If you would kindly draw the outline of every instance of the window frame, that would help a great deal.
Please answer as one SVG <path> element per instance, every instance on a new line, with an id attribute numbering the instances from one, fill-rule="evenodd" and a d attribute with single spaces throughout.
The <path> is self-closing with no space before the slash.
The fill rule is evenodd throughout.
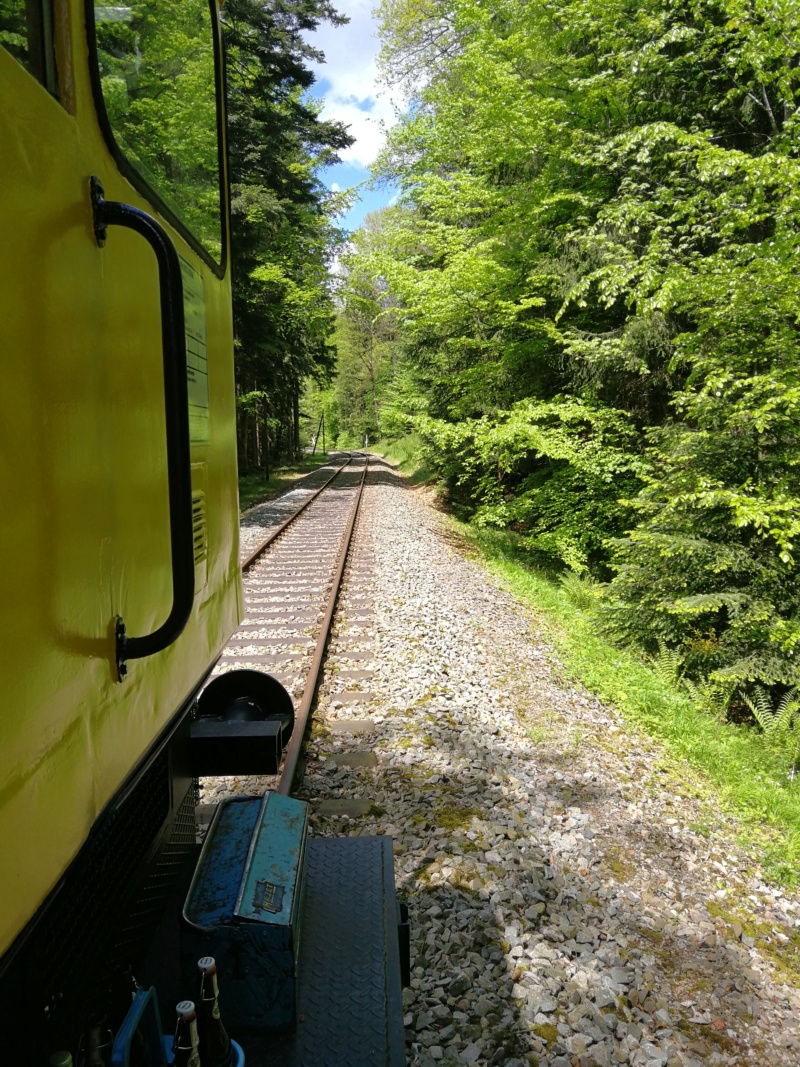
<path id="1" fill-rule="evenodd" d="M 60 100 L 56 42 L 55 13 L 53 7 L 53 0 L 25 0 L 24 11 L 27 45 L 25 62 L 9 52 L 15 60 L 41 85 L 56 99 Z"/>
<path id="2" fill-rule="evenodd" d="M 95 0 L 85 0 L 86 32 L 89 57 L 89 71 L 98 122 L 107 145 L 120 172 L 178 232 L 192 249 L 220 280 L 226 275 L 228 264 L 228 241 L 229 231 L 226 145 L 224 119 L 225 85 L 224 57 L 221 42 L 221 32 L 217 0 L 207 0 L 210 13 L 214 60 L 218 177 L 220 212 L 220 230 L 221 248 L 219 261 L 129 159 L 117 141 L 106 108 L 102 90 L 97 44 L 95 12 Z"/>

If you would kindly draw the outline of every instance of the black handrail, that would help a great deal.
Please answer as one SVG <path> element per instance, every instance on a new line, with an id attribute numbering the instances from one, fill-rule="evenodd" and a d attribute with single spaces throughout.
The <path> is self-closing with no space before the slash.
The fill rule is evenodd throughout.
<path id="1" fill-rule="evenodd" d="M 96 177 L 91 177 L 91 194 L 94 231 L 99 247 L 105 246 L 107 226 L 124 226 L 144 237 L 154 251 L 158 263 L 166 425 L 167 459 L 173 602 L 167 619 L 152 633 L 141 637 L 128 637 L 123 619 L 119 616 L 116 623 L 116 661 L 120 682 L 127 674 L 127 660 L 149 656 L 165 649 L 181 635 L 192 612 L 195 590 L 195 580 L 186 346 L 182 281 L 179 256 L 166 231 L 154 218 L 132 205 L 105 200 L 102 185 Z"/>

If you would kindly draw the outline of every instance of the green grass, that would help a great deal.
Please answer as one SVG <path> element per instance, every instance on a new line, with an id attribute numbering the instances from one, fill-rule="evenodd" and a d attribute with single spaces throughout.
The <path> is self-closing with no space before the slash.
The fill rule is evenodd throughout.
<path id="1" fill-rule="evenodd" d="M 271 472 L 269 480 L 265 481 L 263 471 L 257 471 L 239 476 L 239 504 L 241 513 L 259 503 L 273 499 L 289 488 L 297 480 L 325 463 L 328 455 L 318 451 L 314 456 L 304 455 L 294 464 L 277 468 Z"/>
<path id="2" fill-rule="evenodd" d="M 745 839 L 760 848 L 767 877 L 785 885 L 797 885 L 800 866 L 800 778 L 790 781 L 787 756 L 768 747 L 755 729 L 722 723 L 697 708 L 686 693 L 665 683 L 637 654 L 615 646 L 597 632 L 592 613 L 591 597 L 579 597 L 570 587 L 530 567 L 513 533 L 479 530 L 451 518 L 454 530 L 505 586 L 534 611 L 545 640 L 555 648 L 568 673 L 598 697 L 615 705 L 627 723 L 662 741 L 672 755 L 684 759 L 702 771 L 722 807 L 739 818 Z"/>

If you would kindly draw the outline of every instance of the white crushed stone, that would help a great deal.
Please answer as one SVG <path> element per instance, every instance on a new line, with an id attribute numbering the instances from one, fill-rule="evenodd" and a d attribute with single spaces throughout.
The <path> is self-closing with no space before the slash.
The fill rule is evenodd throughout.
<path id="1" fill-rule="evenodd" d="M 393 834 L 398 891 L 411 905 L 413 983 L 404 993 L 405 1023 L 412 1040 L 408 1062 L 417 1067 L 460 1064 L 556 1067 L 632 1065 L 794 1065 L 800 1063 L 797 991 L 783 982 L 751 936 L 731 916 L 757 922 L 775 944 L 800 937 L 798 896 L 764 885 L 755 862 L 736 841 L 734 824 L 713 808 L 690 769 L 674 778 L 653 741 L 629 736 L 615 712 L 564 679 L 558 659 L 537 635 L 533 616 L 448 542 L 447 525 L 423 492 L 405 490 L 380 463 L 363 503 L 354 556 L 375 559 L 351 578 L 340 599 L 346 615 L 332 642 L 332 663 L 321 694 L 319 717 L 371 717 L 375 730 L 365 738 L 314 733 L 304 794 L 312 800 L 336 796 L 371 798 L 371 814 L 356 820 L 313 815 L 314 833 Z M 324 760 L 329 755 L 366 747 L 378 755 L 378 767 L 349 769 Z M 359 684 L 338 680 L 339 651 L 356 649 L 368 657 L 348 665 L 374 674 Z M 342 704 L 335 694 L 358 687 L 373 694 L 366 705 Z M 364 601 L 373 604 L 361 622 L 353 616 Z"/>

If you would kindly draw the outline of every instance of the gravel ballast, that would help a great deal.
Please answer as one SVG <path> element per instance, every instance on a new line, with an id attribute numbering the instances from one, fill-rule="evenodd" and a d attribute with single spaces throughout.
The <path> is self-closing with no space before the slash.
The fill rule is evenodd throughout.
<path id="1" fill-rule="evenodd" d="M 779 967 L 800 944 L 798 896 L 768 887 L 737 840 L 733 821 L 717 813 L 708 789 L 691 770 L 666 760 L 655 742 L 628 734 L 617 713 L 564 679 L 557 657 L 540 638 L 532 614 L 460 552 L 425 490 L 408 491 L 386 465 L 378 462 L 365 492 L 351 569 L 322 690 L 303 792 L 312 804 L 314 833 L 390 833 L 394 838 L 398 891 L 411 905 L 413 982 L 403 994 L 410 1063 L 425 1067 L 442 1064 L 576 1065 L 800 1064 L 797 993 Z M 362 800 L 349 818 L 331 800 Z"/>
<path id="2" fill-rule="evenodd" d="M 428 490 L 409 490 L 386 464 L 373 460 L 332 637 L 301 794 L 311 802 L 314 834 L 392 834 L 398 894 L 410 903 L 413 977 L 403 996 L 411 1067 L 467 1064 L 552 1067 L 800 1064 L 799 1006 L 800 899 L 765 883 L 756 860 L 738 841 L 735 821 L 720 813 L 712 791 L 691 768 L 667 757 L 653 740 L 631 734 L 617 713 L 569 681 L 531 613 L 464 554 Z M 205 803 L 233 794 L 258 793 L 274 784 L 270 778 L 205 778 Z M 274 515 L 254 514 L 251 526 L 274 523 L 287 503 L 284 497 Z"/>

